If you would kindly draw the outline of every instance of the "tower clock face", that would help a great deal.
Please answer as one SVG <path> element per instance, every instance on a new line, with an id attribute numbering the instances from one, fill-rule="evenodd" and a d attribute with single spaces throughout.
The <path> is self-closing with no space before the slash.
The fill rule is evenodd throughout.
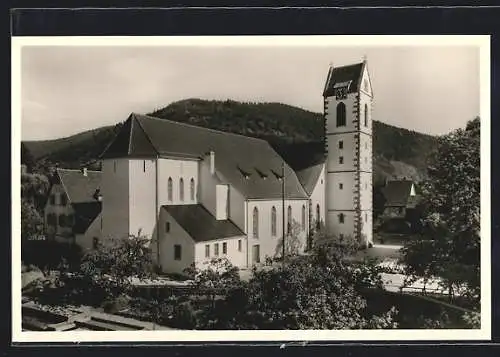
<path id="1" fill-rule="evenodd" d="M 347 87 L 338 87 L 336 93 L 336 99 L 339 100 L 346 99 L 347 97 Z"/>

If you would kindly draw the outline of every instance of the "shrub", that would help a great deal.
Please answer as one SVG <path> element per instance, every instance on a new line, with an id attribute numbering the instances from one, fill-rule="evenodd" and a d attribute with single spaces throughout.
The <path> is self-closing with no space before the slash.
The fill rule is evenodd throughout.
<path id="1" fill-rule="evenodd" d="M 198 324 L 197 312 L 194 308 L 190 301 L 186 301 L 188 302 L 183 302 L 178 305 L 177 308 L 173 309 L 172 322 L 176 327 L 183 329 L 193 329 L 197 328 Z"/>
<path id="2" fill-rule="evenodd" d="M 102 305 L 103 310 L 108 313 L 116 313 L 122 311 L 128 307 L 129 307 L 130 299 L 128 296 L 122 294 L 115 298 L 112 298 L 104 301 Z"/>

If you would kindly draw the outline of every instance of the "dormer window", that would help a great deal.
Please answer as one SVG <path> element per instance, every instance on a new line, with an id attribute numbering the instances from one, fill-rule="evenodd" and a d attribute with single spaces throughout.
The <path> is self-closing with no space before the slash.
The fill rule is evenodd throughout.
<path id="1" fill-rule="evenodd" d="M 276 178 L 280 181 L 282 180 L 283 176 L 279 174 L 273 170 L 271 170 L 271 171 Z"/>
<path id="2" fill-rule="evenodd" d="M 263 173 L 263 172 L 256 168 L 255 170 L 258 174 L 260 177 L 260 178 L 265 179 L 267 178 L 267 175 Z"/>
<path id="3" fill-rule="evenodd" d="M 96 189 L 96 191 L 94 193 L 93 198 L 98 201 L 101 201 L 102 199 L 102 195 L 100 191 L 100 189 Z"/>
<path id="4" fill-rule="evenodd" d="M 251 175 L 250 173 L 245 171 L 239 167 L 238 168 L 238 169 L 242 175 L 245 179 L 249 179 Z"/>

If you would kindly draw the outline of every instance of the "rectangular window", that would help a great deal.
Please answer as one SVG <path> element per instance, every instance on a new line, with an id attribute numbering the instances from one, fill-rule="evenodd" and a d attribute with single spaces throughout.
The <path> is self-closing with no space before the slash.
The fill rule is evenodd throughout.
<path id="1" fill-rule="evenodd" d="M 113 161 L 113 170 L 115 174 L 116 172 L 116 161 Z"/>
<path id="2" fill-rule="evenodd" d="M 205 246 L 205 257 L 208 257 L 206 258 L 210 257 L 210 245 L 208 244 L 206 245 Z"/>
<path id="3" fill-rule="evenodd" d="M 223 243 L 222 244 L 222 252 L 223 254 L 227 254 L 227 243 L 225 242 Z"/>
<path id="4" fill-rule="evenodd" d="M 368 222 L 368 216 L 366 212 L 365 215 L 365 222 Z"/>
<path id="5" fill-rule="evenodd" d="M 339 239 L 342 240 L 343 240 L 344 236 L 343 234 L 339 234 Z"/>
<path id="6" fill-rule="evenodd" d="M 99 239 L 96 237 L 94 237 L 93 240 L 93 249 L 98 249 L 99 243 Z"/>
<path id="7" fill-rule="evenodd" d="M 242 250 L 242 241 L 240 240 L 238 240 L 238 251 L 241 252 Z"/>
<path id="8" fill-rule="evenodd" d="M 166 222 L 165 226 L 165 230 L 168 234 L 170 231 L 170 222 Z"/>
<path id="9" fill-rule="evenodd" d="M 342 190 L 343 188 L 343 183 L 339 183 L 339 189 Z"/>
<path id="10" fill-rule="evenodd" d="M 181 260 L 182 253 L 181 250 L 181 245 L 176 244 L 175 246 L 174 244 L 174 260 Z"/>
<path id="11" fill-rule="evenodd" d="M 343 149 L 343 142 L 341 139 L 338 144 L 338 148 L 341 149 Z"/>
<path id="12" fill-rule="evenodd" d="M 143 160 L 143 172 L 146 172 L 146 162 L 147 161 Z"/>
<path id="13" fill-rule="evenodd" d="M 343 224 L 345 219 L 345 217 L 343 213 L 342 213 L 338 215 L 339 223 Z"/>
<path id="14" fill-rule="evenodd" d="M 55 205 L 55 200 L 56 202 L 55 196 L 53 193 L 50 197 L 50 203 L 51 205 Z"/>
<path id="15" fill-rule="evenodd" d="M 344 160 L 343 161 L 343 156 L 340 156 L 339 159 L 339 164 L 343 164 Z"/>
<path id="16" fill-rule="evenodd" d="M 214 245 L 214 255 L 217 256 L 219 255 L 219 245 L 220 244 L 216 243 Z"/>

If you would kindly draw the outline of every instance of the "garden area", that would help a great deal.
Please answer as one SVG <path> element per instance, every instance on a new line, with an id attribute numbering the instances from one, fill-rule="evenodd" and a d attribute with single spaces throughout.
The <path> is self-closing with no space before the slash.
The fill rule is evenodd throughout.
<path id="1" fill-rule="evenodd" d="M 176 281 L 171 278 L 157 276 L 143 237 L 136 237 L 113 241 L 81 256 L 79 262 L 59 264 L 56 269 L 45 273 L 33 266 L 27 266 L 24 270 L 23 296 L 38 304 L 64 310 L 82 307 L 179 329 L 367 329 L 410 328 L 472 328 L 476 326 L 466 311 L 444 305 L 435 300 L 425 300 L 408 294 L 392 293 L 384 290 L 380 275 L 383 271 L 373 259 L 349 259 L 352 255 L 361 251 L 359 245 L 351 240 L 337 240 L 319 231 L 314 249 L 306 256 L 288 255 L 285 263 L 278 261 L 264 269 L 252 269 L 249 279 L 241 279 L 239 270 L 223 258 L 213 259 L 208 266 L 200 268 L 192 267 L 184 273 L 190 280 Z"/>

